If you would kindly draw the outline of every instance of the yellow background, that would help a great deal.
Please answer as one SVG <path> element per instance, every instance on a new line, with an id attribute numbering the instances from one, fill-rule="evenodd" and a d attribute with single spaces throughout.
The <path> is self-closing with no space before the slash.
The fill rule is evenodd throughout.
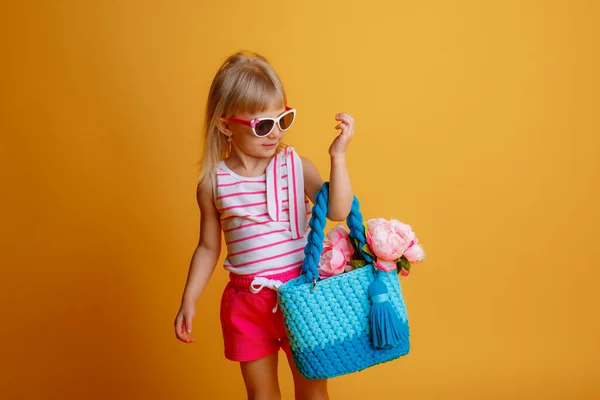
<path id="1" fill-rule="evenodd" d="M 216 399 L 245 397 L 238 366 L 223 358 L 217 303 L 228 275 L 219 267 L 197 305 L 193 346 L 175 341 L 172 325 L 199 228 L 194 193 L 200 152 L 203 111 L 210 82 L 224 57 L 244 48 L 264 54 L 278 70 L 299 117 L 286 141 L 315 162 L 324 178 L 329 174 L 327 147 L 335 135 L 334 113 L 345 111 L 356 117 L 356 133 L 348 157 L 352 182 L 366 217 L 394 217 L 412 225 L 428 255 L 403 284 L 412 334 L 412 352 L 402 359 L 330 381 L 332 399 L 588 399 L 600 397 L 600 349 L 599 297 L 600 175 L 598 21 L 600 6 L 594 1 L 235 1 L 38 1 L 4 2 L 0 7 L 2 55 L 0 85 L 2 251 L 0 355 L 0 399 Z M 292 398 L 291 376 L 281 365 L 283 398 Z"/>

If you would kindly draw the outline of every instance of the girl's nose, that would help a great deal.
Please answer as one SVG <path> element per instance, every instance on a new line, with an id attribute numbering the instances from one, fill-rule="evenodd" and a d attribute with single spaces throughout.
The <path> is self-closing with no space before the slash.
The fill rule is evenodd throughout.
<path id="1" fill-rule="evenodd" d="M 272 139 L 278 138 L 282 133 L 282 132 L 277 124 L 276 123 L 272 130 L 269 134 L 268 137 Z"/>

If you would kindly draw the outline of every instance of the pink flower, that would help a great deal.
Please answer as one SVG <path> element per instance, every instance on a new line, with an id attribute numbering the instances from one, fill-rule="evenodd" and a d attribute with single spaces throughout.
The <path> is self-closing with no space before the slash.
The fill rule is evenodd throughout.
<path id="1" fill-rule="evenodd" d="M 349 236 L 349 231 L 341 224 L 339 224 L 329 232 L 326 237 L 337 249 L 341 250 L 345 257 L 347 263 L 351 263 L 355 250 L 353 246 Z"/>
<path id="2" fill-rule="evenodd" d="M 415 236 L 410 226 L 399 221 L 392 219 L 389 222 L 382 218 L 367 220 L 367 226 L 366 239 L 369 247 L 379 260 L 389 261 L 393 261 L 401 257 L 415 238 Z"/>
<path id="3" fill-rule="evenodd" d="M 400 272 L 401 277 L 406 278 L 409 276 L 410 273 L 411 272 L 405 269 L 403 267 Z"/>
<path id="4" fill-rule="evenodd" d="M 379 259 L 376 259 L 375 262 L 376 266 L 381 270 L 388 272 L 396 270 L 397 267 L 396 262 L 392 261 L 388 261 Z"/>
<path id="5" fill-rule="evenodd" d="M 335 247 L 329 239 L 325 239 L 323 246 L 323 251 L 320 258 L 319 267 L 319 275 L 322 279 L 343 273 L 346 265 L 346 259 L 344 254 L 340 248 Z"/>
<path id="6" fill-rule="evenodd" d="M 422 262 L 425 257 L 425 253 L 423 247 L 418 243 L 418 239 L 416 238 L 410 243 L 409 248 L 405 251 L 404 255 L 411 264 L 418 263 Z"/>

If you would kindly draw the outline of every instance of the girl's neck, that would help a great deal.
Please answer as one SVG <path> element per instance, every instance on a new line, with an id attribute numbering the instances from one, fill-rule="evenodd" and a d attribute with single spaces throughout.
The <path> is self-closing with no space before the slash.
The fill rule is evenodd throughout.
<path id="1" fill-rule="evenodd" d="M 257 157 L 253 157 L 239 151 L 232 149 L 230 156 L 225 161 L 226 165 L 230 170 L 239 175 L 247 177 L 257 177 L 263 175 L 272 157 L 267 158 Z"/>

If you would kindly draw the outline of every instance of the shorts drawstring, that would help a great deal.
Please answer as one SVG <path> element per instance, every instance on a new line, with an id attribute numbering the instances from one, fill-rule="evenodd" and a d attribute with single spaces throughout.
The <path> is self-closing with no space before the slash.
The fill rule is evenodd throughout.
<path id="1" fill-rule="evenodd" d="M 249 292 L 253 294 L 258 294 L 261 290 L 266 288 L 273 290 L 276 304 L 272 310 L 274 314 L 278 309 L 278 302 L 277 293 L 280 286 L 284 283 L 299 276 L 301 273 L 301 267 L 296 268 L 285 272 L 259 276 L 253 275 L 240 275 L 230 272 L 230 284 L 238 290 Z M 270 290 L 267 297 L 271 297 L 271 293 Z"/>
<path id="2" fill-rule="evenodd" d="M 277 292 L 279 287 L 284 283 L 279 280 L 272 280 L 265 277 L 255 277 L 251 283 L 250 282 L 249 288 L 250 292 L 255 294 L 259 292 L 264 288 L 272 289 Z M 278 302 L 276 299 L 276 304 L 272 311 L 275 313 L 278 307 Z"/>

